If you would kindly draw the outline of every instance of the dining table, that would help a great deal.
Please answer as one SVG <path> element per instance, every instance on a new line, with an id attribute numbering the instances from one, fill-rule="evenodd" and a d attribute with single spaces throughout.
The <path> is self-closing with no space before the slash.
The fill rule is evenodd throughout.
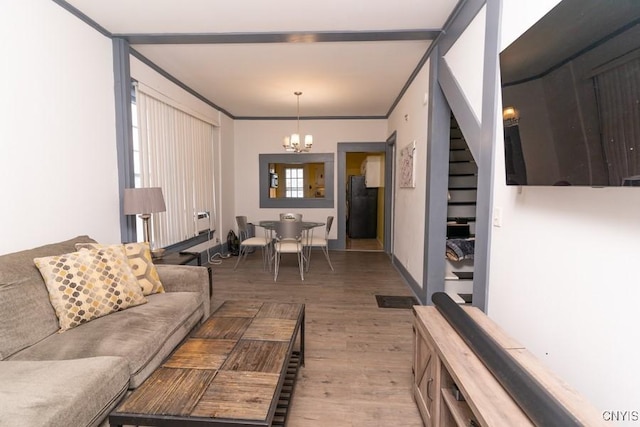
<path id="1" fill-rule="evenodd" d="M 272 230 L 275 228 L 275 224 L 280 222 L 280 220 L 261 220 L 253 225 L 257 225 L 266 229 Z M 312 230 L 317 227 L 324 226 L 325 224 L 324 222 L 306 221 L 301 221 L 303 229 L 308 230 Z"/>
<path id="2" fill-rule="evenodd" d="M 313 231 L 315 228 L 325 226 L 326 222 L 312 221 L 300 221 L 302 227 L 305 232 L 305 236 L 303 238 L 303 245 L 304 249 L 303 253 L 303 257 L 306 263 L 309 263 L 312 248 L 310 244 L 313 238 Z M 275 230 L 276 224 L 280 222 L 278 218 L 277 220 L 261 220 L 255 223 L 251 223 L 255 226 L 259 226 L 263 228 L 268 231 L 272 231 Z"/>

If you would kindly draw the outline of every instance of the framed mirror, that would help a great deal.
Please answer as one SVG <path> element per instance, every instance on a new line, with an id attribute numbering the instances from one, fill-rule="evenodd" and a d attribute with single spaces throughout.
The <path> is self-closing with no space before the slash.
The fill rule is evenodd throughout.
<path id="1" fill-rule="evenodd" d="M 259 176 L 260 208 L 334 208 L 334 155 L 330 153 L 285 153 L 281 154 L 259 154 Z"/>

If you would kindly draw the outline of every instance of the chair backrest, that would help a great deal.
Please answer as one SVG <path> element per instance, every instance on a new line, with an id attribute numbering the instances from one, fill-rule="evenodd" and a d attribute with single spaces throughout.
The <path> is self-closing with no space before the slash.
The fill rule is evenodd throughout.
<path id="1" fill-rule="evenodd" d="M 276 239 L 279 240 L 293 239 L 299 241 L 302 239 L 303 233 L 303 227 L 301 222 L 297 221 L 280 221 L 275 223 L 274 231 Z"/>
<path id="2" fill-rule="evenodd" d="M 296 213 L 280 213 L 280 221 L 295 221 L 299 222 L 302 221 L 302 214 Z"/>
<path id="3" fill-rule="evenodd" d="M 334 218 L 333 216 L 328 216 L 327 218 L 326 225 L 326 229 L 325 236 L 328 240 L 328 236 L 330 232 Z"/>
<path id="4" fill-rule="evenodd" d="M 249 233 L 249 229 L 248 225 L 247 218 L 246 216 L 236 216 L 236 221 L 238 226 L 239 236 L 240 240 L 243 240 L 243 238 L 247 238 Z"/>

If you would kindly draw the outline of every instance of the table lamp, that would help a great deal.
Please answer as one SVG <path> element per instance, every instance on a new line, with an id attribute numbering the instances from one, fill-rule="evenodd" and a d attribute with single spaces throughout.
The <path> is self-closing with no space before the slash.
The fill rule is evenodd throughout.
<path id="1" fill-rule="evenodd" d="M 139 215 L 143 222 L 143 240 L 151 245 L 150 238 L 150 219 L 152 213 L 162 212 L 166 211 L 166 208 L 161 188 L 159 187 L 153 187 L 149 188 L 124 188 L 124 202 L 123 207 L 125 215 Z"/>

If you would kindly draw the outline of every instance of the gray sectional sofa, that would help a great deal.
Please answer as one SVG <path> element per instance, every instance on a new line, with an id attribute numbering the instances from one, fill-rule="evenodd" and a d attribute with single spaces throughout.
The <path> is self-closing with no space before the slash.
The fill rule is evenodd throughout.
<path id="1" fill-rule="evenodd" d="M 166 292 L 147 296 L 147 303 L 109 314 L 60 333 L 58 321 L 42 277 L 33 262 L 34 258 L 74 252 L 76 243 L 94 241 L 85 235 L 71 240 L 0 256 L 0 427 L 11 426 L 90 426 L 105 425 L 107 415 L 129 391 L 139 386 L 189 333 L 197 325 L 210 315 L 209 277 L 206 267 L 158 265 L 157 270 Z"/>

